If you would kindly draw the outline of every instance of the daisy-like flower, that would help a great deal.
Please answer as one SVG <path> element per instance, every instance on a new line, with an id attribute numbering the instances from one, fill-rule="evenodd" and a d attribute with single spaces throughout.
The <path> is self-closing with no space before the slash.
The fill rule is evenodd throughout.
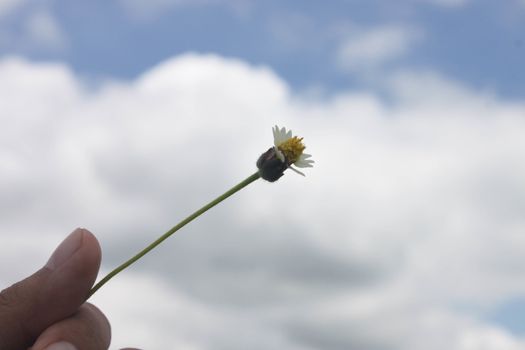
<path id="1" fill-rule="evenodd" d="M 259 173 L 263 179 L 272 182 L 277 181 L 280 177 L 284 175 L 284 171 L 289 168 L 303 176 L 304 174 L 292 166 L 301 168 L 312 167 L 314 162 L 310 159 L 311 155 L 303 153 L 305 146 L 302 141 L 303 139 L 296 136 L 292 136 L 292 131 L 285 128 L 280 128 L 275 125 L 272 129 L 274 138 L 274 146 L 260 156 L 257 162 Z"/>

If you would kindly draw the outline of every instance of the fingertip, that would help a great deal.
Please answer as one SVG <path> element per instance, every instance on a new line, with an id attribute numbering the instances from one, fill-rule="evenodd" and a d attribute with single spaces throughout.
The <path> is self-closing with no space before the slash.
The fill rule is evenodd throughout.
<path id="1" fill-rule="evenodd" d="M 77 229 L 82 233 L 82 248 L 85 249 L 87 257 L 96 264 L 91 265 L 96 267 L 97 273 L 100 266 L 101 256 L 102 256 L 101 247 L 95 235 L 88 230 L 84 228 Z"/>
<path id="2" fill-rule="evenodd" d="M 74 257 L 88 260 L 89 266 L 91 266 L 94 261 L 98 271 L 98 263 L 101 258 L 101 249 L 97 239 L 91 232 L 83 228 L 77 228 L 62 241 L 52 254 L 45 266 L 49 270 L 53 271 L 68 263 Z"/>
<path id="3" fill-rule="evenodd" d="M 99 243 L 93 234 L 85 229 L 77 229 L 70 234 L 57 248 L 48 261 L 46 266 L 27 278 L 2 291 L 0 295 L 0 348 L 4 349 L 19 348 L 27 348 L 26 344 L 31 344 L 36 336 L 50 325 L 75 313 L 79 306 L 84 303 L 97 276 L 101 258 L 101 251 Z"/>
<path id="4" fill-rule="evenodd" d="M 85 302 L 74 315 L 59 322 L 52 325 L 42 332 L 31 349 L 34 350 L 47 350 L 56 344 L 70 344 L 77 349 L 83 349 L 104 350 L 108 349 L 111 341 L 111 328 L 109 322 L 103 313 L 95 306 Z"/>
<path id="5" fill-rule="evenodd" d="M 92 232 L 85 228 L 78 228 L 77 230 L 81 232 L 83 236 L 84 242 L 86 242 L 86 243 L 94 246 L 95 248 L 96 246 L 99 251 L 100 249 L 100 245 L 97 238 L 96 237 Z"/>
<path id="6" fill-rule="evenodd" d="M 65 244 L 66 248 L 68 240 L 75 240 L 79 241 L 79 245 L 71 255 L 54 268 L 53 272 L 49 277 L 47 287 L 53 291 L 48 294 L 55 295 L 64 293 L 70 296 L 75 295 L 81 296 L 77 306 L 83 303 L 91 287 L 95 281 L 100 267 L 101 257 L 101 249 L 97 239 L 91 232 L 83 228 L 78 228 L 59 246 L 53 255 L 60 253 L 61 249 Z M 61 290 L 63 293 L 56 293 Z"/>
<path id="7" fill-rule="evenodd" d="M 90 290 L 97 277 L 101 258 L 101 251 L 99 243 L 93 234 L 87 230 L 79 228 L 74 231 L 74 235 L 78 236 L 80 242 L 79 246 L 72 255 L 55 267 L 40 288 L 40 290 L 36 297 L 35 309 L 37 313 L 31 316 L 26 322 L 28 328 L 34 330 L 37 335 L 39 330 L 48 326 L 48 325 L 72 314 L 84 303 L 88 296 Z M 57 250 L 61 250 L 62 243 Z M 70 239 L 71 235 L 66 240 Z"/>
<path id="8" fill-rule="evenodd" d="M 109 321 L 103 312 L 97 307 L 93 304 L 85 302 L 82 307 L 86 308 L 90 312 L 93 317 L 95 321 L 99 326 L 101 338 L 103 339 L 105 344 L 109 346 L 111 339 L 111 325 Z"/>

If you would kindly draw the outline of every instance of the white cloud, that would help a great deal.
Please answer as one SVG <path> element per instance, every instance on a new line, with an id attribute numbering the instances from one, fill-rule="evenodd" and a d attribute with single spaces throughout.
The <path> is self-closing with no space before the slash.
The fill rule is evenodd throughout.
<path id="1" fill-rule="evenodd" d="M 427 2 L 436 5 L 445 7 L 454 8 L 465 6 L 471 0 L 420 0 L 418 1 Z"/>
<path id="2" fill-rule="evenodd" d="M 121 348 L 131 346 L 139 346 L 154 349 L 251 349 L 282 349 L 299 350 L 304 348 L 298 346 L 264 322 L 263 318 L 254 317 L 254 310 L 231 310 L 223 306 L 204 303 L 167 283 L 151 276 L 140 274 L 133 274 L 111 281 L 115 284 L 103 293 L 94 296 L 93 302 L 106 311 L 106 315 L 119 327 L 113 326 L 113 337 L 112 348 Z M 153 297 L 155 301 L 144 303 L 136 301 L 137 293 L 121 293 L 126 290 L 134 290 L 146 298 Z"/>
<path id="3" fill-rule="evenodd" d="M 54 15 L 50 11 L 39 9 L 32 9 L 23 12 L 20 16 L 20 19 L 13 23 L 0 23 L 0 47 L 9 52 L 23 52 L 30 53 L 63 50 L 67 45 L 67 36 Z"/>
<path id="4" fill-rule="evenodd" d="M 26 19 L 25 28 L 27 39 L 31 45 L 35 45 L 38 47 L 57 49 L 63 48 L 65 44 L 65 35 L 54 17 L 48 12 L 39 11 L 33 13 Z"/>
<path id="5" fill-rule="evenodd" d="M 408 53 L 414 45 L 422 36 L 422 32 L 418 29 L 398 26 L 386 26 L 365 30 L 354 30 L 347 35 L 340 45 L 337 55 L 337 60 L 338 64 L 342 69 L 350 71 L 367 70 L 380 68 L 384 64 L 402 57 Z"/>
<path id="6" fill-rule="evenodd" d="M 490 349 L 494 349 L 517 350 L 522 349 L 525 345 L 523 342 L 518 342 L 509 334 L 498 329 L 487 327 L 481 327 L 465 332 L 460 340 L 460 349 L 465 350 Z"/>
<path id="7" fill-rule="evenodd" d="M 250 11 L 251 5 L 251 0 L 118 0 L 119 4 L 134 18 L 139 19 L 150 19 L 162 15 L 167 11 L 180 8 L 208 6 L 224 6 L 239 15 L 243 15 Z"/>
<path id="8" fill-rule="evenodd" d="M 15 9 L 27 1 L 25 0 L 0 0 L 0 18 L 5 15 L 6 15 L 10 13 Z"/>
<path id="9" fill-rule="evenodd" d="M 76 225 L 93 229 L 102 243 L 106 272 L 203 203 L 254 171 L 254 160 L 272 144 L 270 128 L 275 124 L 285 125 L 302 135 L 317 164 L 304 178 L 289 172 L 276 184 L 257 182 L 185 228 L 134 267 L 100 290 L 93 300 L 107 312 L 114 329 L 114 345 L 164 349 L 175 344 L 187 349 L 423 349 L 512 349 L 524 346 L 524 339 L 484 320 L 483 313 L 511 297 L 524 296 L 523 257 L 525 151 L 525 106 L 476 91 L 431 72 L 397 72 L 383 83 L 391 98 L 388 103 L 372 93 L 347 92 L 315 103 L 292 94 L 284 81 L 267 69 L 215 56 L 184 55 L 161 64 L 130 83 L 108 82 L 96 91 L 86 90 L 79 79 L 63 66 L 35 64 L 12 58 L 0 62 L 0 141 L 0 275 L 3 283 L 14 282 L 45 262 L 45 255 Z M 28 257 L 27 264 L 14 264 L 22 256 Z"/>
<path id="10" fill-rule="evenodd" d="M 155 0 L 151 1 L 137 0 L 119 0 L 119 3 L 125 8 L 135 15 L 146 15 L 157 14 L 161 13 L 167 9 L 174 7 L 186 6 L 191 5 L 191 1 L 183 0 Z M 209 0 L 198 0 L 196 4 L 202 4 L 207 2 Z"/>

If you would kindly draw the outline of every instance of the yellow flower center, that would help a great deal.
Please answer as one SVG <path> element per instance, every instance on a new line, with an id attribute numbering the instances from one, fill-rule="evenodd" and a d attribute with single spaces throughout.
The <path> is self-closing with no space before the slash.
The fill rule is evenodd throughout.
<path id="1" fill-rule="evenodd" d="M 278 148 L 283 154 L 288 164 L 292 164 L 296 162 L 299 158 L 303 152 L 305 148 L 304 144 L 302 142 L 303 138 L 295 136 L 279 144 Z"/>

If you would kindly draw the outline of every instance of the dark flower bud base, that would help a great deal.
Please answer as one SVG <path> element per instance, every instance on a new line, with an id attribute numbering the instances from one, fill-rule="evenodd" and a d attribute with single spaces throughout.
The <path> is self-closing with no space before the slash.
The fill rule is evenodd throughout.
<path id="1" fill-rule="evenodd" d="M 288 168 L 287 164 L 279 159 L 276 151 L 274 147 L 272 147 L 260 156 L 256 164 L 259 171 L 260 177 L 270 182 L 274 182 L 284 175 L 284 171 Z"/>

